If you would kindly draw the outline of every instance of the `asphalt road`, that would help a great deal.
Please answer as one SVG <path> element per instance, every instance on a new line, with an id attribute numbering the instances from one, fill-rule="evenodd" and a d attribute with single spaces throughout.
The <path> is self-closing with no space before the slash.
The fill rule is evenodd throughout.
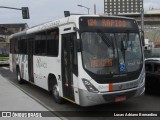
<path id="1" fill-rule="evenodd" d="M 76 120 L 122 120 L 147 120 L 160 120 L 160 118 L 154 117 L 105 117 L 105 115 L 100 113 L 107 113 L 111 111 L 116 111 L 116 113 L 122 112 L 123 114 L 123 111 L 128 112 L 134 113 L 134 111 L 143 112 L 151 112 L 158 111 L 160 114 L 160 94 L 145 95 L 138 97 L 129 99 L 129 100 L 123 102 L 117 103 L 113 103 L 100 105 L 89 107 L 81 107 L 77 105 L 66 101 L 64 104 L 59 104 L 55 103 L 51 95 L 46 91 L 34 85 L 27 83 L 20 85 L 18 83 L 16 79 L 16 75 L 15 74 L 11 72 L 5 67 L 0 67 L 0 74 L 12 83 L 17 87 L 34 99 L 45 107 L 49 110 L 52 111 L 56 111 L 54 112 L 57 116 L 66 117 L 68 118 L 66 119 L 74 120 L 76 117 Z M 61 111 L 75 111 L 73 112 L 59 112 Z M 95 115 L 99 117 L 90 117 L 93 115 L 94 116 Z M 86 117 L 82 117 L 83 114 Z M 79 111 L 83 111 L 84 112 L 79 112 Z M 69 114 L 69 117 L 66 116 Z"/>

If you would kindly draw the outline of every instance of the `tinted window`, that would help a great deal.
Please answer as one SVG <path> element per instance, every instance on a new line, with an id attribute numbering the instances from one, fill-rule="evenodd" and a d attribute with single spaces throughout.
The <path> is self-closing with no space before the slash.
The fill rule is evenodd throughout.
<path id="1" fill-rule="evenodd" d="M 18 39 L 16 38 L 14 38 L 10 40 L 10 51 L 13 55 L 14 54 L 18 52 Z"/>
<path id="2" fill-rule="evenodd" d="M 46 55 L 46 32 L 40 32 L 42 33 L 37 33 L 35 36 L 35 45 L 34 54 L 37 55 Z"/>
<path id="3" fill-rule="evenodd" d="M 27 40 L 24 36 L 23 38 L 19 38 L 18 43 L 18 53 L 23 54 L 27 54 L 27 50 L 28 44 Z"/>
<path id="4" fill-rule="evenodd" d="M 47 31 L 47 55 L 50 56 L 58 56 L 58 50 L 59 46 L 58 48 L 59 44 L 59 33 L 58 29 L 53 29 L 55 30 L 51 30 Z"/>

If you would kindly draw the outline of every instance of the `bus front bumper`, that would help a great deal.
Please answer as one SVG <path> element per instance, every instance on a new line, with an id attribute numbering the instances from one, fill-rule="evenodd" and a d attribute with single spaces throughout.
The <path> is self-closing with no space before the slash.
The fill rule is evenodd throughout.
<path id="1" fill-rule="evenodd" d="M 80 106 L 90 106 L 95 105 L 108 103 L 113 102 L 118 102 L 126 100 L 132 97 L 134 97 L 139 96 L 143 94 L 145 90 L 145 86 L 144 84 L 136 88 L 125 90 L 112 92 L 94 93 L 89 92 L 86 90 L 79 89 L 80 101 Z"/>

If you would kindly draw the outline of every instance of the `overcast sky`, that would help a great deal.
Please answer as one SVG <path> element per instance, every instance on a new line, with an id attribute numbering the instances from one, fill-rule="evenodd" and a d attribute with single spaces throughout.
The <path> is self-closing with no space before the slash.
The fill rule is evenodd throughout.
<path id="1" fill-rule="evenodd" d="M 31 26 L 46 22 L 51 20 L 55 20 L 64 17 L 64 11 L 71 11 L 71 13 L 78 13 L 87 14 L 87 9 L 79 7 L 76 5 L 80 4 L 90 8 L 90 13 L 93 14 L 93 7 L 95 3 L 96 5 L 98 15 L 99 14 L 103 14 L 104 12 L 104 0 L 0 0 L 0 6 L 14 7 L 17 8 L 25 7 L 29 7 L 30 13 L 30 18 L 31 19 L 27 20 L 22 19 L 22 15 L 21 11 L 6 9 L 0 9 L 0 24 L 11 23 L 28 23 L 29 26 Z M 160 8 L 160 0 L 144 0 L 144 5 L 145 11 L 148 10 L 153 7 L 154 8 Z"/>

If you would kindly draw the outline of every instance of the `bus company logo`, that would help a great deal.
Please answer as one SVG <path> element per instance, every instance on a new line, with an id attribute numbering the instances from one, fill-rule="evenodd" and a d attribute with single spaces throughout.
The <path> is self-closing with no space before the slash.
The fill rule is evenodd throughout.
<path id="1" fill-rule="evenodd" d="M 47 63 L 42 61 L 41 58 L 37 58 L 36 65 L 38 68 L 47 68 Z"/>
<path id="2" fill-rule="evenodd" d="M 119 90 L 122 90 L 123 86 L 121 83 L 119 86 Z"/>

